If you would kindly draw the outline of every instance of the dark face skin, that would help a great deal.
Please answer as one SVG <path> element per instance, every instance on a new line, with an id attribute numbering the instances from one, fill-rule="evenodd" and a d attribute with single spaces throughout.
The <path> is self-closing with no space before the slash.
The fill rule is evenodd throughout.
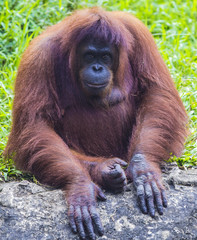
<path id="1" fill-rule="evenodd" d="M 79 78 L 82 88 L 86 95 L 93 97 L 99 97 L 103 98 L 110 93 L 113 86 L 113 74 L 117 66 L 118 58 L 118 51 L 116 47 L 106 42 L 98 42 L 91 40 L 86 40 L 81 43 L 78 48 L 79 66 Z"/>

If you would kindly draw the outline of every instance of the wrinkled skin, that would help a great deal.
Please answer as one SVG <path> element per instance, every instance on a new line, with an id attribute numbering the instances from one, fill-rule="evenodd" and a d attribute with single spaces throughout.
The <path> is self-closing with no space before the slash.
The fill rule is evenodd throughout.
<path id="1" fill-rule="evenodd" d="M 117 48 L 112 44 L 105 42 L 97 41 L 94 39 L 90 39 L 81 42 L 78 47 L 79 68 L 79 79 L 81 86 L 82 90 L 89 99 L 95 98 L 99 99 L 99 102 L 103 100 L 111 91 L 113 84 L 113 74 L 118 64 L 118 60 L 117 56 L 118 56 Z M 108 100 L 109 104 L 113 105 L 121 97 L 117 89 L 115 96 Z"/>
<path id="2" fill-rule="evenodd" d="M 74 233 L 78 232 L 81 238 L 82 239 L 86 239 L 87 235 L 91 239 L 95 239 L 95 233 L 98 233 L 98 235 L 103 235 L 104 230 L 103 229 L 99 215 L 96 209 L 96 199 L 103 200 L 107 200 L 104 194 L 100 188 L 90 180 L 88 180 L 79 184 L 79 182 L 70 186 L 70 190 L 67 191 L 68 212 L 69 220 L 71 228 Z M 95 182 L 102 187 L 108 190 L 115 192 L 119 192 L 123 191 L 126 184 L 126 176 L 124 171 L 121 166 L 127 167 L 127 163 L 122 160 L 117 158 L 113 158 L 101 163 L 98 163 L 94 169 L 92 169 L 92 179 L 95 178 Z"/>
<path id="3" fill-rule="evenodd" d="M 91 240 L 96 238 L 95 232 L 96 233 L 101 236 L 104 232 L 99 215 L 96 209 L 96 199 L 103 200 L 107 200 L 101 189 L 96 184 L 109 191 L 117 193 L 124 191 L 127 181 L 133 181 L 136 190 L 140 208 L 143 213 L 145 214 L 149 213 L 151 217 L 155 217 L 155 206 L 161 216 L 163 213 L 163 207 L 167 207 L 167 201 L 163 185 L 160 181 L 160 177 L 151 169 L 154 169 L 146 160 L 142 154 L 135 154 L 125 172 L 123 169 L 127 166 L 126 162 L 118 158 L 109 159 L 101 163 L 96 164 L 92 170 L 91 168 L 91 178 L 95 183 L 89 180 L 81 183 L 72 184 L 70 191 L 67 191 L 67 199 L 69 207 L 68 214 L 71 227 L 74 233 L 78 232 L 81 238 L 82 239 L 86 239 L 87 235 Z"/>
<path id="4" fill-rule="evenodd" d="M 127 165 L 127 163 L 122 160 L 118 158 L 114 158 L 107 160 L 104 162 L 98 164 L 93 172 L 92 178 L 95 178 L 96 183 L 105 189 L 116 193 L 123 191 L 125 187 L 127 182 L 125 173 L 122 167 L 126 167 Z"/>
<path id="5" fill-rule="evenodd" d="M 167 207 L 167 201 L 163 185 L 162 184 L 160 178 L 157 173 L 152 170 L 153 169 L 154 169 L 146 160 L 143 154 L 136 154 L 131 160 L 131 161 L 126 171 L 127 179 L 132 180 L 136 189 L 140 208 L 143 213 L 145 214 L 149 213 L 151 217 L 155 217 L 155 205 L 156 207 L 158 212 L 161 216 L 163 213 L 163 207 Z"/>
<path id="6" fill-rule="evenodd" d="M 71 228 L 74 233 L 79 233 L 81 239 L 86 239 L 86 233 L 89 238 L 89 239 L 93 240 L 96 238 L 95 233 L 96 232 L 101 236 L 104 232 L 103 226 L 102 226 L 99 215 L 96 209 L 96 199 L 105 200 L 106 200 L 106 198 L 104 194 L 98 186 L 96 185 L 91 181 L 87 181 L 87 182 L 72 184 L 69 190 L 66 192 L 68 205 L 68 215 Z"/>

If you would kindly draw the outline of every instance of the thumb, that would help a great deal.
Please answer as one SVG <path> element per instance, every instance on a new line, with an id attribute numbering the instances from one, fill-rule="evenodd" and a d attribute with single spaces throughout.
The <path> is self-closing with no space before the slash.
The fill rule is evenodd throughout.
<path id="1" fill-rule="evenodd" d="M 132 182 L 133 180 L 133 175 L 130 169 L 128 167 L 125 172 L 128 182 Z"/>
<path id="2" fill-rule="evenodd" d="M 107 199 L 105 195 L 101 189 L 101 188 L 96 185 L 95 185 L 97 196 L 98 199 L 104 201 Z"/>
<path id="3" fill-rule="evenodd" d="M 122 167 L 126 167 L 128 164 L 128 163 L 118 158 L 117 157 L 116 163 L 122 166 Z"/>

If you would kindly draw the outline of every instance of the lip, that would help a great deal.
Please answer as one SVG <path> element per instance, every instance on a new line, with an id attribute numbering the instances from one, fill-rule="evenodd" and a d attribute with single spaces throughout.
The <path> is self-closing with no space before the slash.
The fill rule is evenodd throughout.
<path id="1" fill-rule="evenodd" d="M 86 83 L 87 86 L 91 88 L 97 88 L 97 89 L 106 87 L 108 83 L 107 81 L 106 83 L 100 84 L 98 84 Z"/>

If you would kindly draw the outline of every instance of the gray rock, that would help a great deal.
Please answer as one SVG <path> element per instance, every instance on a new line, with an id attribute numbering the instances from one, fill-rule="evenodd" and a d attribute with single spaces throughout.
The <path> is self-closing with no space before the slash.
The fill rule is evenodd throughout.
<path id="1" fill-rule="evenodd" d="M 188 239 L 197 239 L 197 170 L 181 171 L 175 167 L 170 174 L 163 176 L 166 181 L 168 200 L 168 207 L 164 212 L 163 217 L 157 214 L 155 218 L 142 214 L 139 209 L 136 200 L 135 192 L 131 184 L 129 187 L 130 191 L 120 194 L 115 195 L 107 193 L 107 202 L 98 202 L 98 207 L 103 225 L 105 229 L 105 235 L 97 238 L 101 240 L 108 239 L 113 240 L 117 239 L 126 240 L 147 240 L 151 239 L 160 240 L 168 240 L 175 239 L 179 240 Z M 20 182 L 12 182 L 0 184 L 0 240 L 70 240 L 79 239 L 79 237 L 71 232 L 68 222 L 66 204 L 63 193 L 59 190 L 54 190 L 36 185 L 36 184 L 25 181 Z"/>

